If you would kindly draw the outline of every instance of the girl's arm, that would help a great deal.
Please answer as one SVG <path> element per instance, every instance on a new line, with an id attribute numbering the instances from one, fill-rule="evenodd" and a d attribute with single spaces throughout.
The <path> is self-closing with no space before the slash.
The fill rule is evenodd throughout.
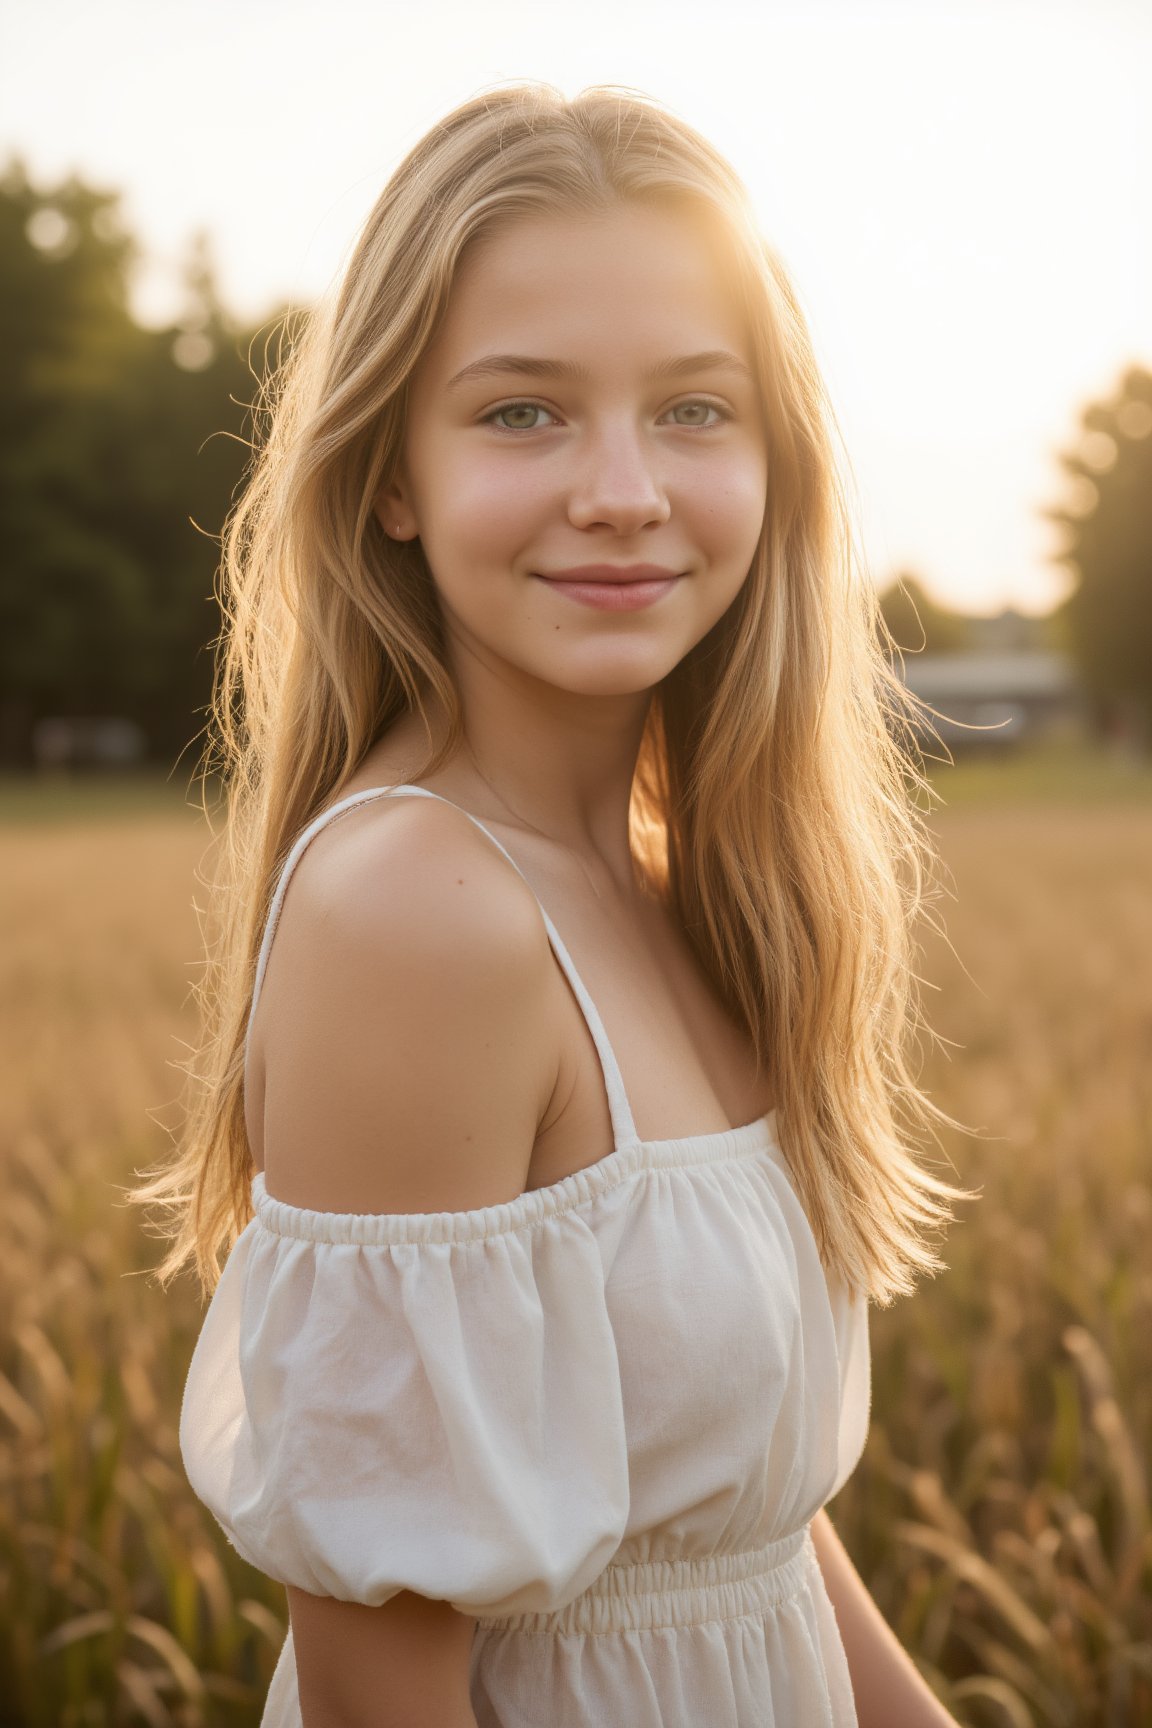
<path id="1" fill-rule="evenodd" d="M 828 1592 L 833 1604 L 848 1661 L 860 1728 L 957 1728 L 956 1720 L 937 1699 L 881 1613 L 838 1536 L 825 1508 L 812 1519 L 811 1532 Z"/>
<path id="2" fill-rule="evenodd" d="M 558 1064 L 551 949 L 532 893 L 464 816 L 422 799 L 358 835 L 353 825 L 340 830 L 340 842 L 305 856 L 280 925 L 279 1017 L 269 1024 L 278 1084 L 267 1114 L 266 1173 L 270 1190 L 283 1202 L 325 1213 L 404 1214 L 473 1209 L 510 1200 L 525 1189 L 535 1126 L 547 1106 Z M 477 1728 L 468 1686 L 476 1617 L 407 1589 L 377 1606 L 288 1586 L 303 1728 Z M 348 1389 L 349 1420 L 362 1426 L 372 1405 L 367 1390 Z M 498 1558 L 483 1566 L 461 1538 L 461 1570 L 498 1575 Z M 368 1493 L 360 1434 L 348 1439 L 348 1455 L 361 1468 L 356 1491 Z M 314 1456 L 311 1469 L 340 1471 L 339 1457 Z M 374 1274 L 365 1266 L 356 1289 L 370 1297 Z M 339 1335 L 331 1348 L 357 1355 Z M 402 1388 L 408 1370 L 398 1367 L 393 1377 Z M 382 1451 L 380 1469 L 397 1468 Z"/>
<path id="3" fill-rule="evenodd" d="M 301 1718 L 304 1728 L 478 1728 L 469 1697 L 470 1654 L 476 1622 L 441 1601 L 432 1601 L 405 1590 L 378 1608 L 313 1596 L 291 1586 L 287 1589 L 297 1660 Z"/>

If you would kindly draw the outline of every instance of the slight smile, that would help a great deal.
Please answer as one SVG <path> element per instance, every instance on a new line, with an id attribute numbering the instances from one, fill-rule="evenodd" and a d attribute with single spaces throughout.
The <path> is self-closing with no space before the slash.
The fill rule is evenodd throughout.
<path id="1" fill-rule="evenodd" d="M 674 587 L 680 577 L 674 573 L 631 577 L 621 572 L 615 572 L 610 576 L 552 577 L 536 574 L 536 578 L 575 602 L 603 610 L 615 611 L 636 610 L 651 604 Z"/>

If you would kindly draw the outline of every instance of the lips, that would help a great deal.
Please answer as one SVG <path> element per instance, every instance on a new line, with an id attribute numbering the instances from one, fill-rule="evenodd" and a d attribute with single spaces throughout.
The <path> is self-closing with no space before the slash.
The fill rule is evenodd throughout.
<path id="1" fill-rule="evenodd" d="M 607 613 L 634 612 L 654 604 L 676 587 L 679 579 L 676 573 L 664 573 L 654 577 L 637 576 L 632 568 L 625 577 L 617 573 L 605 578 L 576 580 L 569 577 L 538 577 L 562 597 L 562 604 L 577 604 Z"/>
<path id="2" fill-rule="evenodd" d="M 681 574 L 678 570 L 653 564 L 638 564 L 630 566 L 616 566 L 608 564 L 597 564 L 538 573 L 541 579 L 556 583 L 623 585 L 641 582 L 666 582 Z"/>

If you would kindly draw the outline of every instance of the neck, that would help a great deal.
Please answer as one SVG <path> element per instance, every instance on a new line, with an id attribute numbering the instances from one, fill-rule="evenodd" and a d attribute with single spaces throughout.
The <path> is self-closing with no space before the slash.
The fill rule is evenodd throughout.
<path id="1" fill-rule="evenodd" d="M 630 795 L 652 692 L 591 697 L 536 684 L 530 700 L 508 681 L 488 679 L 481 694 L 458 680 L 465 720 L 465 746 L 438 777 L 446 796 L 456 796 L 483 819 L 484 814 L 538 832 L 631 892 L 636 884 L 629 832 Z M 433 741 L 438 746 L 446 732 L 444 715 L 429 709 Z"/>

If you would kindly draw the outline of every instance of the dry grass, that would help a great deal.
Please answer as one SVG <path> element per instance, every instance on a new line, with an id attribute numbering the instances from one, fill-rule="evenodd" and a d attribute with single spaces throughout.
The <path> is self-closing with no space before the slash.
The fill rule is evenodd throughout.
<path id="1" fill-rule="evenodd" d="M 1152 1550 L 1146 1466 L 1152 1429 L 1152 1066 L 1152 811 L 1145 805 L 1087 811 L 1041 805 L 1018 810 L 965 808 L 935 820 L 957 903 L 944 906 L 955 955 L 934 940 L 923 961 L 929 1018 L 958 1048 L 932 1055 L 925 1082 L 946 1108 L 985 1133 L 981 1140 L 950 1139 L 946 1147 L 964 1184 L 981 1188 L 983 1198 L 963 1209 L 946 1242 L 948 1271 L 892 1310 L 873 1315 L 875 1422 L 863 1463 L 832 1511 L 839 1528 L 886 1613 L 958 1715 L 976 1724 L 1075 1726 L 1152 1723 Z"/>
<path id="2" fill-rule="evenodd" d="M 198 1323 L 199 1305 L 189 1284 L 164 1296 L 132 1271 L 156 1260 L 156 1244 L 142 1236 L 140 1214 L 123 1206 L 116 1186 L 170 1144 L 146 1110 L 171 1123 L 182 1077 L 170 1064 L 186 1057 L 193 1024 L 188 989 L 198 973 L 193 874 L 205 845 L 192 812 L 8 828 L 0 836 L 5 964 L 0 1002 L 0 1143 L 6 1200 L 0 1219 L 0 1309 L 8 1318 L 0 1354 L 0 1721 L 36 1728 L 85 1724 L 256 1723 L 286 1622 L 282 1591 L 239 1562 L 186 1487 L 177 1451 L 177 1422 L 183 1377 Z"/>
<path id="3" fill-rule="evenodd" d="M 863 1461 L 831 1513 L 879 1603 L 956 1715 L 974 1728 L 1115 1728 L 1152 1722 L 1152 1559 L 1147 1474 L 1152 1421 L 1152 1036 L 1152 807 L 1140 798 L 1078 810 L 1041 799 L 1023 807 L 977 801 L 935 819 L 960 902 L 944 906 L 950 935 L 971 977 L 936 940 L 925 955 L 929 1017 L 960 1048 L 930 1058 L 926 1079 L 943 1106 L 986 1131 L 983 1141 L 950 1136 L 945 1146 L 960 1181 L 984 1189 L 947 1237 L 949 1271 L 874 1320 L 874 1422 Z M 157 1255 L 114 1186 L 168 1146 L 152 1115 L 173 1123 L 198 953 L 193 873 L 206 845 L 196 815 L 168 805 L 46 823 L 29 814 L 0 831 L 2 978 L 0 982 L 0 1146 L 6 1203 L 0 1216 L 0 1482 L 0 1720 L 27 1728 L 117 1724 L 256 1724 L 285 1621 L 283 1593 L 238 1560 L 184 1483 L 175 1440 L 180 1391 L 200 1312 L 189 1285 L 164 1295 L 133 1273 Z"/>

